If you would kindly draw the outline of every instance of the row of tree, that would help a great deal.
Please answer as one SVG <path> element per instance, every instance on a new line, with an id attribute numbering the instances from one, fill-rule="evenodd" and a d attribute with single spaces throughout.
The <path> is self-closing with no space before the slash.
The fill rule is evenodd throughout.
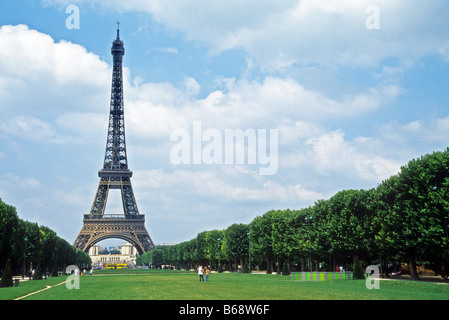
<path id="1" fill-rule="evenodd" d="M 139 258 L 138 263 L 158 266 L 166 264 L 179 268 L 192 268 L 199 264 L 207 264 L 219 269 L 223 266 L 235 271 L 238 264 L 245 270 L 246 264 L 272 272 L 274 264 L 279 272 L 285 266 L 299 270 L 322 269 L 333 272 L 338 264 L 350 269 L 355 261 L 363 260 L 364 265 L 379 264 L 384 273 L 393 263 L 407 263 L 412 278 L 418 279 L 416 265 L 417 261 L 426 261 L 440 274 L 449 273 L 449 237 L 448 233 L 449 189 L 449 148 L 443 152 L 435 152 L 413 160 L 401 168 L 400 172 L 369 190 L 342 190 L 329 199 L 316 201 L 314 205 L 300 210 L 273 210 L 257 217 L 250 224 L 234 224 L 223 230 L 212 230 L 199 233 L 196 238 L 172 246 L 160 247 L 157 252 L 146 253 Z"/>
<path id="2" fill-rule="evenodd" d="M 19 218 L 15 207 L 5 203 L 0 198 L 0 274 L 1 276 L 9 258 L 12 273 L 16 275 L 23 274 L 28 275 L 31 269 L 39 268 L 43 272 L 47 272 L 62 271 L 67 265 L 91 266 L 91 260 L 88 254 L 82 251 L 77 250 L 65 240 L 59 237 L 56 232 L 45 226 L 40 226 L 36 223 L 25 221 Z"/>

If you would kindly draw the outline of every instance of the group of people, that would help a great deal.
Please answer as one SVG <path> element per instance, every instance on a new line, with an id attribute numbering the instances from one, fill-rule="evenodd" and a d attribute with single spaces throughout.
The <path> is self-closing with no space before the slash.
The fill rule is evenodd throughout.
<path id="1" fill-rule="evenodd" d="M 337 264 L 336 268 L 336 272 L 345 272 L 345 271 L 344 267 L 340 265 L 339 267 Z"/>
<path id="2" fill-rule="evenodd" d="M 210 281 L 209 280 L 210 268 L 208 266 L 204 267 L 200 265 L 197 270 L 198 270 L 199 280 L 200 282 L 204 282 L 204 272 L 206 275 L 206 282 Z"/>

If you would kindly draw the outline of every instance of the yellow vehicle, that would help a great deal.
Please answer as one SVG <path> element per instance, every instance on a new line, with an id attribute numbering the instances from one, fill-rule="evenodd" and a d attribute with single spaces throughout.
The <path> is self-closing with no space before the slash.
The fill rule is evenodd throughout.
<path id="1" fill-rule="evenodd" d="M 105 269 L 123 269 L 127 268 L 127 264 L 123 263 L 109 263 L 104 265 Z"/>

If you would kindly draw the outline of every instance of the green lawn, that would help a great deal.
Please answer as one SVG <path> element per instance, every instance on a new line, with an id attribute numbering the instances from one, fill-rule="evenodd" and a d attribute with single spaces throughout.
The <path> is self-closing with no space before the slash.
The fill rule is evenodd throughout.
<path id="1" fill-rule="evenodd" d="M 444 284 L 398 280 L 381 280 L 379 290 L 367 290 L 364 280 L 332 280 L 321 282 L 303 282 L 291 281 L 290 277 L 261 274 L 241 274 L 237 273 L 211 274 L 209 282 L 200 283 L 196 274 L 192 272 L 184 272 L 141 270 L 134 272 L 119 270 L 114 272 L 98 273 L 80 277 L 80 289 L 67 289 L 65 283 L 58 286 L 53 285 L 63 282 L 66 277 L 50 278 L 46 280 L 41 280 L 21 282 L 19 287 L 5 288 L 0 288 L 0 300 L 10 300 L 52 285 L 49 289 L 25 298 L 27 300 L 156 300 L 305 300 L 394 300 L 449 300 L 449 284 Z"/>

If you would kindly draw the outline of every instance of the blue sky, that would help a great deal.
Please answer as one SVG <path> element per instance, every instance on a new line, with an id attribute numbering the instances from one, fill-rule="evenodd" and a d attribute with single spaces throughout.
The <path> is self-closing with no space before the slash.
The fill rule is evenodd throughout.
<path id="1" fill-rule="evenodd" d="M 140 212 L 146 214 L 146 227 L 155 243 L 176 243 L 191 239 L 204 230 L 224 229 L 233 223 L 247 223 L 271 209 L 303 208 L 345 189 L 370 189 L 395 173 L 410 160 L 430 152 L 443 150 L 448 146 L 449 122 L 449 5 L 444 1 L 354 1 L 346 0 L 184 1 L 165 0 L 129 1 L 3 0 L 0 7 L 0 199 L 17 207 L 20 217 L 50 227 L 69 242 L 73 242 L 82 226 L 82 217 L 89 212 L 96 190 L 104 156 L 112 70 L 110 48 L 116 34 L 116 22 L 120 20 L 120 35 L 125 45 L 124 65 L 126 134 L 129 165 L 134 174 L 132 181 Z M 278 169 L 274 175 L 260 175 L 258 164 L 174 164 L 169 154 L 175 144 L 169 136 L 177 130 L 192 131 L 194 121 L 201 121 L 202 127 L 223 133 L 228 129 L 278 129 Z M 72 4 L 79 8 L 79 29 L 68 29 L 66 8 Z M 110 194 L 107 213 L 121 212 L 119 195 Z"/>

